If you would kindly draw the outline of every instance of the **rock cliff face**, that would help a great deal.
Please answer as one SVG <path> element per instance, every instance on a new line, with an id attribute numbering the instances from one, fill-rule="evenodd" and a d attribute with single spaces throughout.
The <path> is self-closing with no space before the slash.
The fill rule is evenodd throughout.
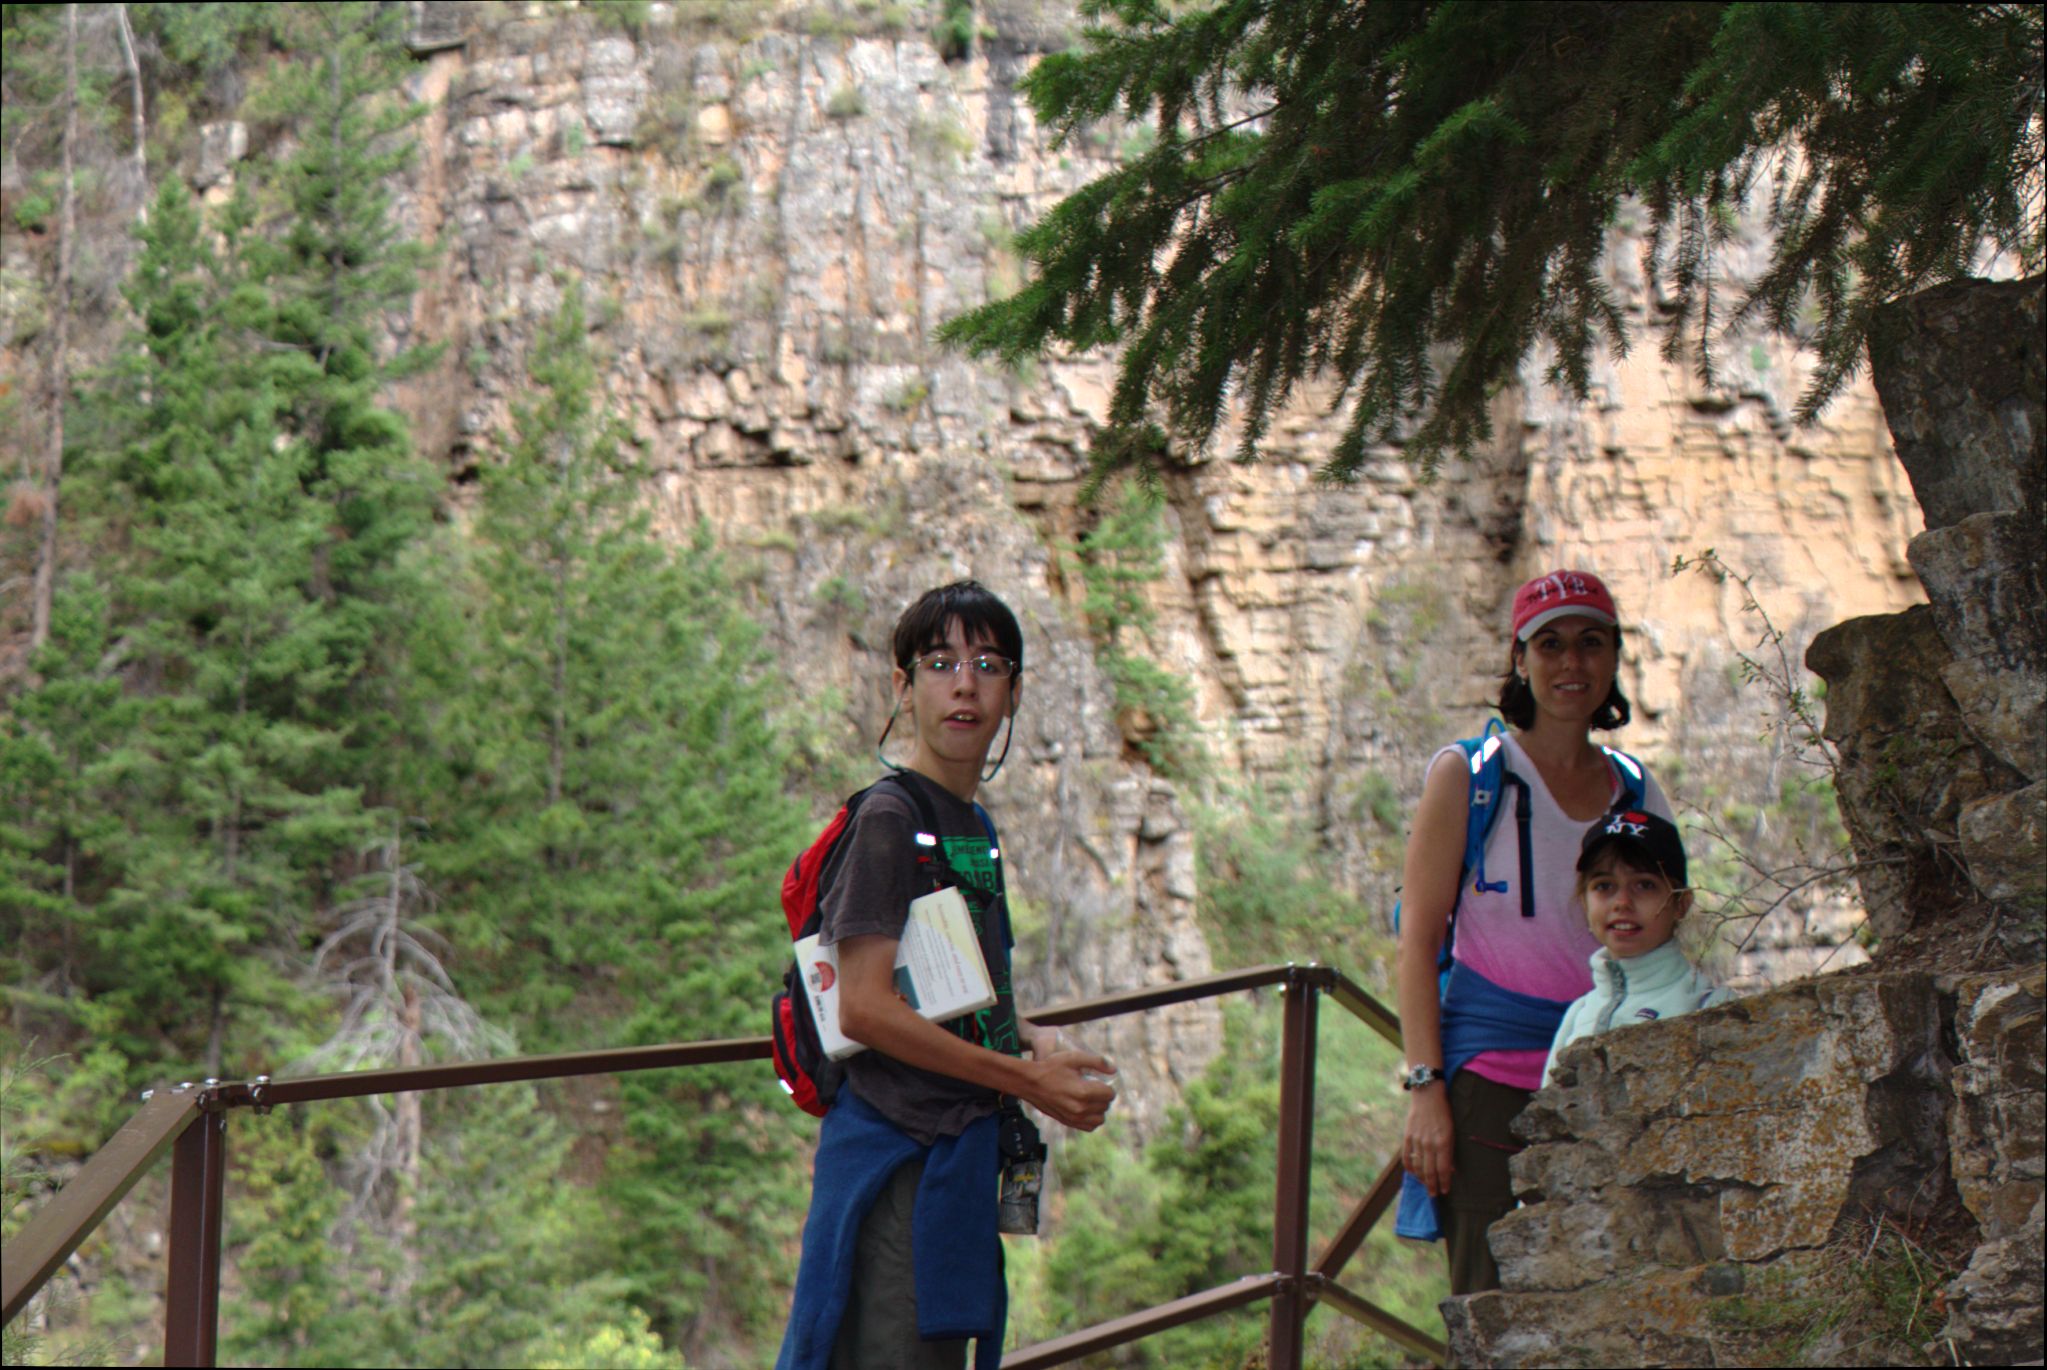
<path id="1" fill-rule="evenodd" d="M 1866 864 L 1861 879 L 1873 925 L 1886 936 L 1938 920 L 1959 905 L 1984 907 L 1997 937 L 2022 958 L 2041 955 L 2047 892 L 2047 518 L 2047 370 L 2040 341 L 2047 282 L 2039 277 L 2007 283 L 1965 282 L 1926 292 L 1889 309 L 1871 348 L 1876 380 L 1928 525 L 1907 551 L 1932 603 L 1923 611 L 1846 622 L 1814 641 L 1809 664 L 1832 685 L 1826 730 L 1844 749 L 1846 811 Z"/>
<path id="2" fill-rule="evenodd" d="M 1057 360 L 1019 374 L 931 350 L 934 323 L 1018 281 L 1009 233 L 1117 158 L 1119 127 L 1052 148 L 1014 89 L 1036 54 L 1071 40 L 1063 8 L 1014 2 L 983 7 L 995 31 L 970 61 L 947 65 L 924 37 L 799 33 L 725 12 L 657 6 L 634 38 L 549 7 L 423 6 L 417 94 L 433 106 L 404 210 L 413 230 L 445 246 L 404 332 L 449 343 L 443 365 L 402 394 L 422 442 L 460 482 L 507 421 L 534 335 L 570 276 L 581 277 L 610 360 L 609 382 L 655 472 L 660 519 L 678 533 L 702 519 L 741 560 L 783 659 L 802 663 L 815 733 L 869 739 L 880 729 L 886 631 L 899 605 L 928 584 L 969 573 L 999 587 L 1020 610 L 1032 645 L 1025 707 L 1012 759 L 991 795 L 1020 859 L 1029 997 L 1036 1001 L 1204 973 L 1212 963 L 1200 926 L 1187 797 L 1145 764 L 1095 655 L 1071 547 L 1098 515 L 1078 502 L 1087 449 L 1111 382 L 1104 360 Z M 1150 648 L 1189 679 L 1218 775 L 1311 826 L 1374 904 L 1390 904 L 1405 808 L 1434 746 L 1480 726 L 1504 652 L 1499 627 L 1514 583 L 1553 564 L 1590 564 L 1609 576 L 1632 628 L 1625 681 L 1641 720 L 1622 743 L 1660 763 L 1682 753 L 1681 797 L 1773 782 L 1782 758 L 1755 747 L 1762 704 L 1730 687 L 1734 647 L 1754 638 L 1735 588 L 1668 572 L 1673 556 L 1709 547 L 1754 574 L 1766 608 L 1796 641 L 1844 615 L 1900 609 L 1919 597 L 1902 549 L 1919 520 L 1868 389 L 1853 391 L 1811 432 L 1785 424 L 1806 365 L 1795 348 L 1760 337 L 1727 353 L 1715 388 L 1642 352 L 1604 366 L 1592 405 L 1564 404 L 1536 384 L 1504 400 L 1498 445 L 1427 484 L 1391 449 L 1349 489 L 1314 481 L 1337 427 L 1311 402 L 1285 417 L 1254 469 L 1198 453 L 1176 453 Z M 1118 1030 L 1135 1096 L 1206 1059 L 1214 1020 L 1194 1011 Z M 1657 315 L 1624 225 L 1615 235 L 1614 286 L 1638 325 Z M 222 193 L 248 140 L 220 129 L 204 176 Z M 1761 940 L 1807 941 L 1796 908 Z"/>
<path id="3" fill-rule="evenodd" d="M 1101 515 L 1078 497 L 1112 377 L 1106 359 L 1053 359 L 1015 372 L 932 350 L 933 324 L 1020 281 L 1011 232 L 1115 161 L 1133 131 L 1108 125 L 1054 148 L 1015 89 L 1037 55 L 1073 41 L 1072 9 L 1049 0 L 989 0 L 973 58 L 948 65 L 922 33 L 856 7 L 653 4 L 647 26 L 630 36 L 557 5 L 416 5 L 421 154 L 400 202 L 409 230 L 443 247 L 398 335 L 448 344 L 440 366 L 397 397 L 459 491 L 507 423 L 534 337 L 571 277 L 582 281 L 614 394 L 653 470 L 658 519 L 677 535 L 705 521 L 735 560 L 783 660 L 802 663 L 805 733 L 854 760 L 881 727 L 886 633 L 900 604 L 935 581 L 971 573 L 999 587 L 1020 610 L 1032 646 L 1024 711 L 1008 768 L 990 792 L 1017 856 L 1027 997 L 1036 1002 L 1207 972 L 1188 793 L 1144 761 L 1145 718 L 1118 706 L 1084 613 L 1076 541 Z M 1778 795 L 1790 766 L 1782 747 L 1756 744 L 1775 706 L 1736 685 L 1736 655 L 1760 630 L 1735 585 L 1669 573 L 1673 557 L 1711 547 L 1742 571 L 1794 648 L 1838 618 L 1903 609 L 1921 597 L 1903 549 L 1921 522 L 1870 389 L 1851 391 L 1810 431 L 1785 422 L 1808 365 L 1796 347 L 1760 335 L 1716 350 L 1714 385 L 1644 349 L 1601 365 L 1590 404 L 1564 403 L 1535 380 L 1501 399 L 1498 443 L 1426 482 L 1391 448 L 1350 488 L 1314 480 L 1339 426 L 1311 396 L 1278 422 L 1256 468 L 1197 452 L 1174 453 L 1148 649 L 1186 678 L 1217 783 L 1307 828 L 1370 907 L 1390 906 L 1407 809 L 1433 748 L 1482 724 L 1504 652 L 1500 628 L 1515 583 L 1559 563 L 1591 564 L 1613 583 L 1631 628 L 1624 680 L 1638 721 L 1619 742 L 1651 760 L 1680 801 Z M 1214 1044 L 1214 1017 L 1190 1009 L 1122 1027 L 1104 1046 L 1122 1056 L 1139 1120 L 1155 1118 L 1162 1084 L 1199 1067 Z M 1726 967 L 1754 983 L 1861 956 L 1845 939 L 1853 910 L 1794 900 Z M 206 129 L 193 178 L 219 198 L 262 139 L 227 123 Z M 1647 327 L 1664 304 L 1640 277 L 1630 224 L 1616 227 L 1611 284 L 1635 324 Z M 1750 233 L 1729 247 L 1729 274 L 1752 270 L 1764 245 Z M 1741 837 L 1768 847 L 1773 810 L 1760 798 Z"/>

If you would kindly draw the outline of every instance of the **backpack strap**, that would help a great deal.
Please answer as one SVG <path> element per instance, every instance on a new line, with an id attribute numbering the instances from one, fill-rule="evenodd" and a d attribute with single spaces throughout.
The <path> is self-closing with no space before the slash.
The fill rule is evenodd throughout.
<path id="1" fill-rule="evenodd" d="M 938 824 L 934 809 L 919 787 L 897 773 L 891 772 L 877 780 L 863 795 L 883 785 L 890 785 L 893 791 L 907 799 L 916 814 L 918 827 L 913 834 L 913 840 L 920 851 L 928 850 L 942 855 L 942 846 L 938 834 Z"/>
<path id="2" fill-rule="evenodd" d="M 915 786 L 890 773 L 847 798 L 836 816 L 810 848 L 796 859 L 784 881 L 782 899 L 785 915 L 789 917 L 792 942 L 820 931 L 829 857 L 852 826 L 859 808 L 878 787 L 893 781 L 893 791 L 906 799 L 916 813 L 917 827 L 913 834 L 914 849 L 920 863 L 943 859 L 937 821 L 929 801 Z"/>
<path id="3" fill-rule="evenodd" d="M 934 809 L 918 785 L 893 772 L 876 784 L 893 781 L 896 789 L 908 796 L 918 815 L 919 829 L 913 834 L 918 862 L 934 867 L 934 885 L 946 880 L 976 895 L 988 911 L 1000 910 L 1000 919 L 976 914 L 974 918 L 980 948 L 991 978 L 998 978 L 999 968 L 1007 966 L 1011 937 L 1006 899 L 1006 883 L 994 821 L 977 801 L 972 807 L 989 839 L 989 854 L 995 880 L 992 888 L 952 864 L 944 849 Z M 1016 1016 L 1012 994 L 998 990 L 998 1003 L 993 1012 L 1014 1022 Z M 1000 1050 L 991 1040 L 981 1044 Z"/>
<path id="4" fill-rule="evenodd" d="M 1500 719 L 1492 718 L 1478 737 L 1457 740 L 1464 755 L 1468 774 L 1466 835 L 1459 884 L 1467 874 L 1472 875 L 1475 892 L 1507 892 L 1507 880 L 1487 881 L 1485 866 L 1485 851 L 1493 825 L 1497 822 L 1502 789 L 1510 783 L 1518 788 L 1524 802 L 1516 807 L 1524 828 L 1522 842 L 1525 863 L 1527 847 L 1525 825 L 1527 812 L 1525 783 L 1505 767 L 1504 742 L 1508 730 Z M 1453 959 L 1456 917 L 1453 903 L 1438 964 L 1445 976 Z M 1524 869 L 1524 901 L 1528 882 Z"/>
<path id="5" fill-rule="evenodd" d="M 1475 873 L 1474 889 L 1479 892 L 1506 892 L 1506 881 L 1487 882 L 1485 875 L 1485 848 L 1498 813 L 1500 793 L 1508 773 L 1505 766 L 1504 745 L 1507 730 L 1501 720 L 1493 718 L 1479 737 L 1459 740 L 1457 744 L 1464 752 L 1469 768 L 1467 823 L 1463 870 Z"/>
<path id="6" fill-rule="evenodd" d="M 995 874 L 996 884 L 994 894 L 1001 904 L 1003 925 L 1001 929 L 1002 949 L 1006 954 L 1014 945 L 1013 933 L 1010 926 L 1006 896 L 1006 881 L 1002 862 L 999 837 L 993 819 L 979 802 L 975 802 L 972 808 L 988 835 L 990 844 L 990 858 Z"/>
<path id="7" fill-rule="evenodd" d="M 1621 782 L 1621 794 L 1619 803 L 1629 808 L 1641 808 L 1644 802 L 1646 793 L 1646 772 L 1638 760 L 1629 754 L 1611 747 L 1602 746 L 1602 750 L 1608 758 Z"/>
<path id="8" fill-rule="evenodd" d="M 1489 802 L 1496 807 L 1499 788 L 1511 788 L 1516 792 L 1516 817 L 1521 916 L 1526 919 L 1535 918 L 1531 829 L 1532 806 L 1527 782 L 1505 766 L 1501 755 L 1498 784 L 1494 787 Z M 1621 783 L 1621 803 L 1629 808 L 1640 807 L 1646 790 L 1646 772 L 1633 756 L 1614 748 L 1602 746 Z M 1477 838 L 1477 890 L 1506 891 L 1506 882 L 1485 883 L 1483 870 L 1484 846 L 1498 812 L 1488 812 Z M 1480 828 L 1479 798 L 1475 789 L 1467 837 L 1467 860 L 1472 859 L 1472 830 Z M 1488 736 L 1499 721 L 1494 719 L 1488 728 Z"/>
<path id="9" fill-rule="evenodd" d="M 1503 782 L 1515 789 L 1517 801 L 1515 813 L 1519 871 L 1521 917 L 1531 920 L 1535 915 L 1533 888 L 1533 865 L 1531 835 L 1530 831 L 1532 812 L 1529 787 L 1523 778 L 1509 770 L 1503 772 Z"/>
<path id="10" fill-rule="evenodd" d="M 1521 917 L 1535 917 L 1531 832 L 1532 806 L 1527 782 L 1505 766 L 1504 740 L 1508 730 L 1499 718 L 1492 718 L 1478 737 L 1457 740 L 1468 767 L 1468 799 L 1466 837 L 1460 885 L 1464 874 L 1472 875 L 1474 892 L 1507 893 L 1508 880 L 1488 881 L 1484 857 L 1504 789 L 1515 790 Z M 1620 802 L 1629 807 L 1641 807 L 1646 793 L 1646 771 L 1635 757 L 1616 748 L 1601 746 L 1621 783 Z M 1445 976 L 1454 958 L 1455 907 L 1453 903 L 1438 964 Z"/>

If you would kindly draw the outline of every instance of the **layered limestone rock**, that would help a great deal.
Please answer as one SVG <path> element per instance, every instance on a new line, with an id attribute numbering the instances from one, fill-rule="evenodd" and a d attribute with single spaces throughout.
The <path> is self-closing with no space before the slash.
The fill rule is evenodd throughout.
<path id="1" fill-rule="evenodd" d="M 1951 1080 L 1954 1102 L 1948 1121 L 1952 1173 L 1963 1203 L 1977 1220 L 1983 1240 L 1964 1271 L 1944 1290 L 1951 1316 L 1945 1332 L 1974 1364 L 2013 1363 L 2039 1359 L 2042 1345 L 2043 1192 L 2047 1192 L 2047 1147 L 2043 1147 L 2043 1042 L 2043 998 L 2047 998 L 2047 977 L 2037 971 L 2026 977 L 1977 976 L 1961 981 L 1956 991 L 1955 1035 L 1959 1059 Z"/>
<path id="2" fill-rule="evenodd" d="M 1808 663 L 1830 683 L 1827 732 L 1843 749 L 1843 810 L 1857 839 L 1863 892 L 1873 925 L 1887 937 L 1961 907 L 1979 909 L 2004 943 L 2021 958 L 2040 955 L 2047 898 L 2047 365 L 2040 340 L 2047 280 L 1961 282 L 1922 293 L 1886 309 L 1871 337 L 1873 369 L 1889 423 L 1929 526 L 1910 543 L 1909 557 L 1928 593 L 1929 607 L 1904 617 L 1875 617 L 1842 624 L 1814 642 Z"/>
<path id="3" fill-rule="evenodd" d="M 1022 956 L 1040 1001 L 1207 970 L 1185 801 L 1137 752 L 1148 720 L 1117 707 L 1083 613 L 1075 542 L 1099 517 L 1078 496 L 1113 375 L 1108 359 L 1057 359 L 1019 373 L 932 350 L 933 324 L 1018 282 L 1009 233 L 1118 160 L 1127 129 L 1107 126 L 1055 149 L 1014 90 L 1036 55 L 1070 40 L 1070 15 L 1059 5 L 994 4 L 973 60 L 947 65 L 920 33 L 875 39 L 777 30 L 770 7 L 751 36 L 659 6 L 638 38 L 518 7 L 463 11 L 468 41 L 425 59 L 418 93 L 436 102 L 406 214 L 447 244 L 412 326 L 450 344 L 443 366 L 404 397 L 425 443 L 458 472 L 485 459 L 521 388 L 526 349 L 569 274 L 584 280 L 612 382 L 655 472 L 661 521 L 678 535 L 702 519 L 743 562 L 763 618 L 787 655 L 812 663 L 813 732 L 878 733 L 887 623 L 909 595 L 938 579 L 973 573 L 1018 600 L 1034 647 L 1023 724 L 1008 770 L 991 789 L 1045 941 Z M 1499 626 L 1517 580 L 1557 563 L 1590 563 L 1610 576 L 1633 628 L 1625 671 L 1640 721 L 1621 742 L 1658 763 L 1681 747 L 1687 783 L 1703 796 L 1777 787 L 1786 758 L 1754 744 L 1772 706 L 1727 682 L 1755 629 L 1733 587 L 1668 573 L 1673 557 L 1710 546 L 1755 575 L 1766 605 L 1797 642 L 1842 614 L 1901 608 L 1917 596 L 1902 550 L 1917 517 L 1869 390 L 1852 391 L 1807 433 L 1784 423 L 1806 365 L 1795 348 L 1761 339 L 1736 345 L 1710 388 L 1644 349 L 1603 364 L 1592 405 L 1562 403 L 1536 384 L 1504 402 L 1499 444 L 1426 482 L 1390 448 L 1349 488 L 1315 481 L 1340 425 L 1312 395 L 1279 421 L 1257 467 L 1176 452 L 1150 650 L 1187 679 L 1218 776 L 1315 830 L 1371 904 L 1390 906 L 1407 806 L 1434 747 L 1480 727 L 1505 653 Z M 1638 326 L 1658 317 L 1626 225 L 1616 230 L 1612 286 Z M 1112 1045 L 1168 1077 L 1179 1054 L 1132 1023 Z M 1811 904 L 1783 914 L 1761 940 L 1806 944 Z"/>
<path id="4" fill-rule="evenodd" d="M 1032 654 L 1016 748 L 989 795 L 1016 856 L 1026 995 L 1037 1002 L 1199 974 L 1213 967 L 1201 925 L 1189 793 L 1148 766 L 1138 746 L 1152 721 L 1118 704 L 1085 613 L 1076 541 L 1100 516 L 1078 498 L 1114 374 L 1109 358 L 1057 358 L 1013 371 L 934 350 L 934 324 L 1021 281 L 1010 235 L 1065 194 L 1118 164 L 1133 130 L 1106 124 L 1055 148 L 1015 88 L 1036 57 L 1073 41 L 1073 9 L 1047 0 L 989 0 L 971 60 L 947 64 L 922 32 L 853 6 L 660 4 L 629 34 L 565 6 L 416 4 L 420 154 L 397 200 L 408 231 L 442 247 L 398 336 L 446 345 L 439 366 L 398 391 L 421 448 L 444 458 L 459 495 L 509 423 L 534 337 L 572 277 L 582 283 L 610 389 L 651 469 L 659 524 L 679 538 L 705 522 L 729 554 L 782 660 L 805 662 L 796 726 L 856 784 L 882 721 L 887 629 L 902 602 L 934 581 L 971 573 L 1000 588 L 1023 612 Z M 1612 582 L 1631 626 L 1624 677 L 1638 720 L 1619 741 L 1655 765 L 1681 802 L 1757 797 L 1738 840 L 1775 861 L 1781 790 L 1795 771 L 1784 747 L 1756 745 L 1778 706 L 1734 679 L 1758 628 L 1734 585 L 1669 574 L 1673 557 L 1712 546 L 1745 572 L 1794 648 L 1841 616 L 1901 610 L 1920 596 L 1902 550 L 1920 522 L 1869 388 L 1851 390 L 1809 431 L 1784 422 L 1809 365 L 1796 347 L 1760 336 L 1728 344 L 1710 387 L 1645 346 L 1600 364 L 1591 404 L 1560 401 L 1535 379 L 1501 400 L 1498 442 L 1426 481 L 1392 448 L 1341 489 L 1314 479 L 1342 424 L 1312 393 L 1278 420 L 1255 468 L 1206 452 L 1174 452 L 1149 651 L 1185 678 L 1219 784 L 1313 832 L 1369 907 L 1391 907 L 1407 811 L 1434 748 L 1482 726 L 1504 656 L 1501 626 L 1514 584 L 1557 563 L 1592 564 Z M 1215 1044 L 1214 1014 L 1195 1007 L 1120 1025 L 1099 1043 L 1121 1058 L 1139 1119 L 1151 1119 Z M 1796 896 L 1726 968 L 1758 982 L 1853 955 L 1853 910 Z M 1634 326 L 1650 329 L 1664 305 L 1640 275 L 1635 224 L 1616 225 L 1609 284 Z M 192 173 L 217 202 L 247 163 L 249 131 L 226 121 L 204 131 Z M 1762 241 L 1745 229 L 1730 246 L 1730 279 L 1753 267 Z"/>
<path id="5" fill-rule="evenodd" d="M 1750 1334 L 1771 1315 L 1797 1319 L 1809 1311 L 1784 1292 L 1818 1289 L 1856 1259 L 1843 1242 L 1875 1244 L 1884 1229 L 1922 1234 L 1943 1218 L 1977 1225 L 1982 1240 L 1965 1272 L 1924 1296 L 1944 1300 L 1953 1316 L 1939 1334 L 1967 1364 L 2038 1356 L 2042 1083 L 2040 1045 L 2042 970 L 1942 979 L 1918 971 L 1827 975 L 1697 1014 L 1586 1038 L 1562 1053 L 1556 1084 L 1538 1095 L 1515 1129 L 1530 1142 L 1511 1166 L 1522 1205 L 1492 1229 L 1503 1288 L 1444 1304 L 1456 1362 L 1475 1365 L 1703 1365 L 1750 1363 Z M 1901 1349 L 1874 1346 L 1865 1359 Z"/>

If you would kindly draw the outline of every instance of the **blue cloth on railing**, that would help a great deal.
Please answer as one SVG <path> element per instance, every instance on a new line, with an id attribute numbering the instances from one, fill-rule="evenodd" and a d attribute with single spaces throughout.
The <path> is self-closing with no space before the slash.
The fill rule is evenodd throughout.
<path id="1" fill-rule="evenodd" d="M 843 1087 L 822 1125 L 791 1316 L 777 1361 L 777 1370 L 826 1370 L 851 1289 L 856 1244 L 861 1225 L 883 1187 L 899 1167 L 921 1153 L 926 1157 L 912 1214 L 912 1249 L 919 1335 L 927 1340 L 976 1338 L 975 1370 L 997 1370 L 1006 1323 L 1006 1294 L 996 1225 L 998 1162 L 996 1118 L 981 1118 L 956 1137 L 942 1136 L 927 1150 L 903 1133 L 849 1087 Z"/>
<path id="2" fill-rule="evenodd" d="M 1493 1050 L 1548 1050 L 1570 1004 L 1506 989 L 1459 962 L 1453 964 L 1442 1000 L 1441 1036 L 1446 1082 L 1478 1055 Z M 1424 1241 L 1441 1240 L 1443 1230 L 1438 1205 L 1414 1174 L 1404 1173 L 1395 1222 L 1395 1236 Z"/>

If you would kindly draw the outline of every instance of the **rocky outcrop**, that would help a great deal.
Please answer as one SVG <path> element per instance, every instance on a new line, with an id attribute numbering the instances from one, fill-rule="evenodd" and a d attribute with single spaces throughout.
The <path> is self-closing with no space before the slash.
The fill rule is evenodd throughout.
<path id="1" fill-rule="evenodd" d="M 1957 985 L 1955 1027 L 1958 1061 L 1951 1080 L 1954 1102 L 1948 1121 L 1952 1173 L 1962 1201 L 1979 1224 L 1983 1239 L 1966 1268 L 1944 1291 L 1951 1316 L 1944 1334 L 1972 1365 L 2038 1361 L 2042 1345 L 2043 1191 L 2047 1191 L 2047 1147 L 2043 1147 L 2043 1041 L 2043 998 L 2047 998 L 2047 977 L 2037 970 L 2027 977 L 1973 976 Z"/>
<path id="2" fill-rule="evenodd" d="M 2038 1355 L 2042 1089 L 2040 1032 L 2043 971 L 2023 974 L 1942 979 L 1922 972 L 1849 972 L 1814 979 L 1701 1013 L 1588 1038 L 1563 1052 L 1557 1083 L 1537 1096 L 1515 1129 L 1530 1143 L 1512 1165 L 1521 1206 L 1492 1229 L 1503 1289 L 1445 1303 L 1455 1360 L 1469 1365 L 1701 1365 L 1756 1363 L 1776 1319 L 1797 1331 L 1823 1323 L 1811 1303 L 1893 1233 L 1933 1247 L 1981 1237 L 1964 1272 L 1944 1286 L 1935 1278 L 1920 1290 L 1927 1307 L 1944 1300 L 1952 1315 L 1937 1335 L 1969 1364 Z M 1922 1348 L 1868 1344 L 1862 1363 Z M 1812 1342 L 1804 1350 L 1812 1364 L 1846 1348 Z M 1897 1328 L 1856 1326 L 1857 1337 L 1901 1336 Z M 1905 1321 L 1930 1343 L 1940 1320 Z"/>
<path id="3" fill-rule="evenodd" d="M 1842 624 L 1814 641 L 1807 663 L 1829 683 L 1827 731 L 1843 754 L 1842 799 L 1862 864 L 1861 884 L 1874 927 L 1888 937 L 1961 908 L 1982 906 L 1999 939 L 2019 958 L 2037 957 L 2047 936 L 2047 511 L 2047 367 L 2041 340 L 2047 281 L 1961 282 L 1922 293 L 1886 309 L 1871 337 L 1872 371 L 1897 448 L 1927 517 L 1927 529 L 1911 541 L 1909 555 L 1930 602 L 1910 618 L 1869 618 Z"/>
<path id="4" fill-rule="evenodd" d="M 1906 932 L 1917 922 L 1934 922 L 1978 903 L 1975 890 L 1961 874 L 1958 829 L 1964 812 L 2009 788 L 2009 772 L 1969 731 L 1942 675 L 1955 661 L 1930 607 L 1917 606 L 1902 613 L 1853 619 L 1818 634 L 1806 656 L 1808 666 L 1829 683 L 1825 731 L 1842 760 L 1842 806 L 1856 843 L 1858 880 L 1873 931 L 1886 939 Z"/>

